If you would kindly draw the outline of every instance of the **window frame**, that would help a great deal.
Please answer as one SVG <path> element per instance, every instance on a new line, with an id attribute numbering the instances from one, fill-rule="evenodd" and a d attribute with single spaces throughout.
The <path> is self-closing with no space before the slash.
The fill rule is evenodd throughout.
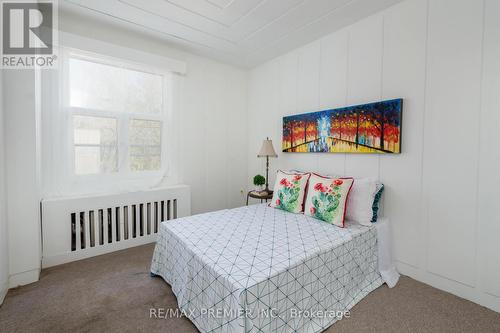
<path id="1" fill-rule="evenodd" d="M 171 124 L 173 99 L 172 88 L 172 73 L 158 68 L 114 57 L 94 53 L 72 48 L 64 47 L 60 54 L 62 58 L 60 63 L 63 68 L 60 72 L 60 102 L 61 110 L 66 116 L 66 132 L 64 136 L 68 141 L 68 150 L 66 155 L 69 159 L 67 173 L 72 178 L 74 183 L 95 183 L 137 180 L 147 178 L 163 178 L 169 173 L 171 162 L 168 158 L 170 151 L 168 143 L 172 128 Z M 69 63 L 71 58 L 94 62 L 100 64 L 162 76 L 162 107 L 159 113 L 130 113 L 119 110 L 103 110 L 70 106 L 70 76 Z M 117 172 L 89 174 L 76 174 L 75 163 L 75 149 L 73 119 L 75 115 L 83 116 L 115 118 L 117 122 Z M 130 155 L 129 128 L 132 119 L 161 121 L 161 166 L 159 170 L 153 170 L 131 171 L 130 166 Z"/>

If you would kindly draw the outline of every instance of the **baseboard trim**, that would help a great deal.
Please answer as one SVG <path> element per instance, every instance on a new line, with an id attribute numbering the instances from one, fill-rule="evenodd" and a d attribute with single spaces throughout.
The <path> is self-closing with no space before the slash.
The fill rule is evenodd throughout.
<path id="1" fill-rule="evenodd" d="M 42 258 L 42 268 L 44 269 L 50 267 L 68 263 L 106 254 L 134 247 L 156 242 L 157 238 L 157 233 L 145 236 L 122 241 L 120 242 L 105 244 L 98 247 L 86 249 L 82 251 L 74 251 L 62 253 L 60 254 Z"/>
<path id="2" fill-rule="evenodd" d="M 0 293 L 0 305 L 2 305 L 9 288 L 8 287 L 8 283 L 6 282 L 1 286 Z"/>
<path id="3" fill-rule="evenodd" d="M 40 268 L 36 268 L 38 269 L 35 269 L 19 273 L 13 274 L 9 276 L 9 288 L 13 288 L 25 285 L 36 282 L 39 280 L 40 272 Z"/>
<path id="4" fill-rule="evenodd" d="M 476 287 L 472 287 L 444 277 L 432 273 L 427 271 L 416 268 L 401 262 L 397 262 L 397 268 L 400 273 L 426 284 L 478 304 L 500 313 L 500 298 L 492 296 Z"/>

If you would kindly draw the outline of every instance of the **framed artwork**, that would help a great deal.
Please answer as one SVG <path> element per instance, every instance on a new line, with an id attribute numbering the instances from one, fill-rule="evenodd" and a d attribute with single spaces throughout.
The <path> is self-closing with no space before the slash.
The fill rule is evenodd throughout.
<path id="1" fill-rule="evenodd" d="M 401 130 L 403 102 L 402 98 L 365 104 L 283 117 L 282 152 L 319 153 L 401 153 Z"/>

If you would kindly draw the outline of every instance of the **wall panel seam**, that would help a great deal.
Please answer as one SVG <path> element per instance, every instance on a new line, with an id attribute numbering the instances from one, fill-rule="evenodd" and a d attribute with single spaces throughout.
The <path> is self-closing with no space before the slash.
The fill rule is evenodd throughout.
<path id="1" fill-rule="evenodd" d="M 475 279 L 474 283 L 480 290 L 480 264 L 478 258 L 478 247 L 480 246 L 479 237 L 480 216 L 479 203 L 480 184 L 481 150 L 481 129 L 483 113 L 483 93 L 484 73 L 485 41 L 486 19 L 486 0 L 483 0 L 482 5 L 482 21 L 481 42 L 481 46 L 480 50 L 481 54 L 480 67 L 479 96 L 479 102 L 477 130 L 478 139 L 477 144 L 476 155 L 476 186 L 475 190 L 476 204 L 474 232 L 475 245 L 474 250 L 474 264 L 476 268 L 474 278 Z"/>
<path id="2" fill-rule="evenodd" d="M 429 225 L 429 215 L 428 200 L 425 195 L 427 188 L 424 180 L 425 174 L 425 148 L 426 144 L 425 135 L 426 122 L 428 109 L 428 84 L 429 77 L 428 73 L 429 69 L 429 39 L 430 31 L 429 27 L 430 21 L 429 19 L 430 15 L 430 1 L 426 0 L 426 21 L 425 28 L 426 26 L 425 47 L 424 76 L 423 109 L 422 122 L 421 149 L 420 194 L 423 221 L 424 220 L 422 233 L 420 235 L 422 243 L 424 243 L 424 253 L 420 255 L 420 261 L 423 267 L 420 267 L 421 270 L 428 271 L 428 249 L 429 243 L 428 239 Z"/>

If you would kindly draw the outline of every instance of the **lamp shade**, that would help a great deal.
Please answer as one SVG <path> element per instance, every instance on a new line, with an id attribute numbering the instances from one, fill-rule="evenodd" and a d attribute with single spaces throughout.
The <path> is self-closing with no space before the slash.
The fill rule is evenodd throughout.
<path id="1" fill-rule="evenodd" d="M 267 139 L 265 140 L 264 140 L 260 150 L 257 156 L 258 157 L 277 157 L 277 155 L 274 149 L 272 144 L 272 140 Z"/>

